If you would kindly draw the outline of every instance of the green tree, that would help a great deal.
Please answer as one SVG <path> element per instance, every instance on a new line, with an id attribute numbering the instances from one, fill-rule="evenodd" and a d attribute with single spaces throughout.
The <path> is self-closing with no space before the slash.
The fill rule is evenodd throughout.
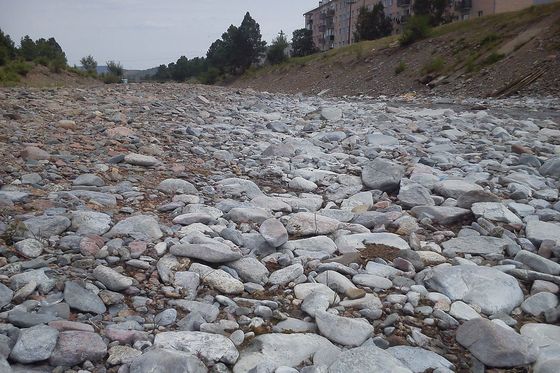
<path id="1" fill-rule="evenodd" d="M 234 45 L 236 49 L 234 54 L 235 67 L 240 69 L 241 74 L 254 63 L 258 62 L 263 55 L 266 49 L 266 42 L 262 41 L 262 37 L 259 24 L 251 17 L 249 12 L 247 12 L 238 30 L 238 34 Z"/>
<path id="2" fill-rule="evenodd" d="M 354 34 L 355 41 L 372 40 L 387 36 L 392 33 L 393 27 L 391 19 L 385 15 L 383 4 L 380 2 L 373 6 L 373 8 L 370 12 L 366 7 L 361 7 L 358 17 L 356 27 L 356 31 Z"/>
<path id="3" fill-rule="evenodd" d="M 291 55 L 294 57 L 301 57 L 312 54 L 317 52 L 317 49 L 314 44 L 313 39 L 313 35 L 312 31 L 305 28 L 293 31 L 292 40 L 292 50 Z"/>
<path id="4" fill-rule="evenodd" d="M 108 73 L 110 75 L 112 75 L 118 77 L 122 77 L 124 73 L 124 69 L 122 65 L 118 62 L 112 60 L 106 62 Z"/>
<path id="5" fill-rule="evenodd" d="M 83 57 L 80 61 L 80 62 L 84 70 L 95 73 L 97 69 L 98 64 L 97 63 L 92 55 L 87 55 L 89 56 Z"/>
<path id="6" fill-rule="evenodd" d="M 14 59 L 16 56 L 16 49 L 14 43 L 8 34 L 4 34 L 0 28 L 0 66 L 5 64 L 9 61 Z"/>
<path id="7" fill-rule="evenodd" d="M 34 60 L 36 57 L 36 46 L 34 41 L 27 35 L 21 39 L 20 44 L 19 53 L 25 60 L 30 61 Z"/>
<path id="8" fill-rule="evenodd" d="M 279 35 L 274 39 L 266 54 L 268 62 L 272 64 L 278 64 L 286 60 L 288 57 L 286 53 L 286 49 L 290 46 L 288 42 L 283 31 L 280 31 Z"/>
<path id="9" fill-rule="evenodd" d="M 448 5 L 449 0 L 414 0 L 413 11 L 415 15 L 426 16 L 428 17 L 431 26 L 437 26 L 444 22 L 444 17 L 445 11 Z"/>

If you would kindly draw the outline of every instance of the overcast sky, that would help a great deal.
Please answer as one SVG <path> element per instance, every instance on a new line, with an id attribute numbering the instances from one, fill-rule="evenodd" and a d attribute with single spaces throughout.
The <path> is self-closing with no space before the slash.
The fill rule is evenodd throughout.
<path id="1" fill-rule="evenodd" d="M 0 0 L 0 29 L 11 36 L 16 43 L 27 33 L 32 39 L 54 37 L 66 53 L 70 65 L 78 64 L 81 57 L 92 54 L 101 66 L 108 60 L 120 61 L 126 69 L 143 69 L 173 62 L 183 54 L 189 58 L 205 55 L 210 44 L 219 37 L 232 24 L 239 26 L 247 10 L 260 25 L 263 38 L 269 43 L 281 29 L 291 38 L 292 30 L 304 27 L 303 13 L 319 5 L 317 0 L 132 0 Z"/>

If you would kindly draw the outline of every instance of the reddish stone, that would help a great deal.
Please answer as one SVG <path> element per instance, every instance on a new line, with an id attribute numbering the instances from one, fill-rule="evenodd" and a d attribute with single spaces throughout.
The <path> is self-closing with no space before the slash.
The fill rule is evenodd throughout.
<path id="1" fill-rule="evenodd" d="M 47 160 L 51 158 L 50 154 L 43 150 L 37 147 L 33 146 L 26 146 L 21 152 L 19 156 L 25 160 Z"/>
<path id="2" fill-rule="evenodd" d="M 88 256 L 95 256 L 101 249 L 104 245 L 104 241 L 102 237 L 94 235 L 92 235 L 83 238 L 80 242 L 80 251 L 83 255 Z"/>
<path id="3" fill-rule="evenodd" d="M 532 150 L 528 148 L 517 144 L 513 144 L 511 147 L 512 152 L 519 154 L 533 154 L 533 152 Z"/>
<path id="4" fill-rule="evenodd" d="M 149 340 L 150 338 L 147 332 L 132 330 L 125 330 L 113 328 L 105 329 L 105 336 L 112 341 L 117 341 L 122 344 L 131 344 L 139 340 Z"/>
<path id="5" fill-rule="evenodd" d="M 147 247 L 147 243 L 143 241 L 135 240 L 130 243 L 129 246 L 131 257 L 136 259 L 138 258 L 146 251 Z"/>
<path id="6" fill-rule="evenodd" d="M 56 329 L 60 331 L 75 331 L 94 332 L 94 328 L 90 325 L 78 322 L 63 320 L 56 320 L 48 323 L 49 326 Z"/>
<path id="7" fill-rule="evenodd" d="M 74 366 L 82 363 L 87 360 L 92 361 L 97 361 L 103 359 L 107 353 L 107 347 L 102 338 L 96 333 L 81 331 L 64 331 L 59 334 L 57 344 L 50 357 L 49 361 L 52 366 Z"/>

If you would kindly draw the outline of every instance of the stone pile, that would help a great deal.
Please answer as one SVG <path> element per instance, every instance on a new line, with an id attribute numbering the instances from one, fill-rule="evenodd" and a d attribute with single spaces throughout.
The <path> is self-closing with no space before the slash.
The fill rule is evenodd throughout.
<path id="1" fill-rule="evenodd" d="M 489 101 L 475 106 L 451 103 L 434 106 L 386 100 L 334 99 L 281 95 L 203 86 L 146 84 L 82 89 L 4 89 L 0 91 L 0 349 L 0 372 L 228 372 L 277 373 L 420 372 L 483 371 L 487 368 L 527 368 L 539 373 L 556 372 L 560 359 L 560 199 L 560 135 L 558 116 L 550 111 L 534 111 L 523 101 Z"/>

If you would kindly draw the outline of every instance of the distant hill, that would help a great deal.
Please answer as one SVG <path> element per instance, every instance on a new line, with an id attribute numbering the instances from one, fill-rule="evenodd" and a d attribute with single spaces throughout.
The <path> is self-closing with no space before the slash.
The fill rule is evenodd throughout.
<path id="1" fill-rule="evenodd" d="M 158 67 L 148 69 L 144 70 L 129 70 L 125 69 L 124 72 L 124 78 L 128 79 L 130 81 L 138 81 L 143 78 L 147 76 L 152 76 L 157 72 L 158 68 Z M 108 70 L 107 66 L 98 66 L 97 69 L 97 73 L 99 74 L 103 74 L 108 72 Z"/>

